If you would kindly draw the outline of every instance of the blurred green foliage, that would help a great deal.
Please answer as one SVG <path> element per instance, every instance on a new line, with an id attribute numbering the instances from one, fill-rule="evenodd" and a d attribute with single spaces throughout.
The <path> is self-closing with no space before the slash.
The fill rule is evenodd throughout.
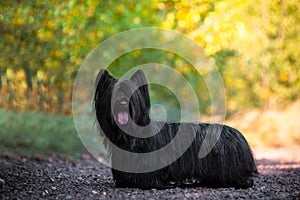
<path id="1" fill-rule="evenodd" d="M 209 0 L 177 1 L 91 1 L 36 1 L 32 2 L 13 0 L 0 3 L 0 46 L 1 50 L 0 65 L 0 107 L 18 110 L 37 110 L 55 113 L 71 114 L 71 99 L 72 85 L 78 69 L 86 55 L 102 41 L 112 35 L 129 29 L 153 26 L 178 30 L 198 42 L 216 62 L 223 77 L 226 86 L 228 102 L 227 106 L 230 113 L 242 108 L 285 105 L 299 97 L 300 83 L 299 52 L 300 30 L 299 0 L 292 0 L 287 2 L 281 1 L 235 0 L 231 1 Z M 130 67 L 136 66 L 138 57 L 143 54 L 143 60 L 154 60 L 169 64 L 185 75 L 200 94 L 202 100 L 200 104 L 204 112 L 209 112 L 209 96 L 192 66 L 175 56 L 167 56 L 167 53 L 138 51 L 130 53 L 126 58 L 113 67 L 111 71 L 124 71 L 124 63 Z M 153 98 L 161 96 L 161 91 L 157 90 L 151 95 Z"/>
<path id="2" fill-rule="evenodd" d="M 102 1 L 77 1 L 73 0 L 65 1 L 28 1 L 12 0 L 0 2 L 0 108 L 16 111 L 30 110 L 71 115 L 72 85 L 80 65 L 89 52 L 100 43 L 112 35 L 130 29 L 146 27 L 160 27 L 179 31 L 198 42 L 214 60 L 223 77 L 226 88 L 228 114 L 246 108 L 279 107 L 285 105 L 300 97 L 300 53 L 299 49 L 300 39 L 300 0 L 281 1 L 235 0 L 231 1 L 219 0 L 146 0 Z M 1 140 L 2 148 L 14 138 L 15 146 L 34 147 L 41 150 L 46 148 L 55 149 L 57 144 L 62 152 L 71 151 L 78 145 L 78 140 L 73 140 L 70 145 L 65 146 L 61 144 L 68 141 L 68 137 L 73 137 L 75 132 L 70 116 L 64 118 L 44 115 L 33 112 L 18 114 L 0 110 Z M 148 62 L 155 62 L 171 66 L 184 75 L 190 82 L 198 96 L 201 113 L 210 113 L 210 97 L 205 84 L 194 68 L 182 58 L 167 52 L 148 49 L 135 51 L 122 56 L 113 62 L 109 68 L 113 74 L 119 76 L 129 68 Z M 169 99 L 167 108 L 177 120 L 178 102 L 173 99 L 173 94 L 160 87 L 152 86 L 150 95 L 153 102 Z"/>
<path id="3" fill-rule="evenodd" d="M 63 116 L 44 114 L 33 112 L 28 112 L 16 113 L 5 110 L 0 110 L 0 148 L 0 154 L 11 152 L 24 155 L 30 155 L 35 154 L 37 155 L 53 153 L 60 153 L 72 155 L 77 152 L 84 152 L 84 148 L 75 129 L 72 117 L 70 116 Z"/>

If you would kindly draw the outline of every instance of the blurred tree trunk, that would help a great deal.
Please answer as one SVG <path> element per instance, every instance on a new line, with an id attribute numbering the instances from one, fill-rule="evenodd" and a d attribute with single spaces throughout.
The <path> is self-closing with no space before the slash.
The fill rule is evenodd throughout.
<path id="1" fill-rule="evenodd" d="M 2 88 L 2 73 L 4 72 L 0 71 L 0 92 Z"/>
<path id="2" fill-rule="evenodd" d="M 33 88 L 32 78 L 32 74 L 28 66 L 28 65 L 27 61 L 25 64 L 24 62 L 24 68 L 23 68 L 25 73 L 26 79 L 27 88 L 28 92 L 32 90 Z"/>

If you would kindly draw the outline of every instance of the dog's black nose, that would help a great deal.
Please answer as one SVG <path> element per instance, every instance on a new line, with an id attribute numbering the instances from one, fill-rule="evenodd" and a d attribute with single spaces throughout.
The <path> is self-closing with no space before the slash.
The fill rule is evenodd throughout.
<path id="1" fill-rule="evenodd" d="M 127 97 L 123 97 L 121 98 L 116 102 L 121 106 L 124 107 L 127 107 L 129 103 L 129 99 Z"/>

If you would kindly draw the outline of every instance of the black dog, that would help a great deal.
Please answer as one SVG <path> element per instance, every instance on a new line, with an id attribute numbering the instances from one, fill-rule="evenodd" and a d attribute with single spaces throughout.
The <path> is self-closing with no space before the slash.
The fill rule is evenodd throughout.
<path id="1" fill-rule="evenodd" d="M 98 122 L 102 131 L 106 136 L 104 142 L 111 155 L 112 163 L 112 173 L 117 187 L 158 188 L 166 188 L 181 185 L 195 185 L 213 187 L 224 187 L 247 188 L 253 185 L 252 176 L 258 173 L 249 145 L 241 133 L 235 129 L 224 125 L 199 123 L 167 123 L 151 120 L 149 115 L 150 109 L 150 101 L 147 81 L 143 71 L 139 70 L 128 80 L 119 80 L 109 75 L 106 70 L 101 70 L 98 75 L 96 82 L 96 89 L 94 99 L 95 110 Z M 175 137 L 180 128 L 184 134 L 184 138 L 173 145 L 166 156 L 163 155 L 154 157 L 157 162 L 150 161 L 146 159 L 137 159 L 133 161 L 130 157 L 124 157 L 124 155 L 120 155 L 116 149 L 112 147 L 111 143 L 128 152 L 141 153 L 153 152 L 162 148 L 171 142 Z M 204 139 L 210 131 L 214 132 L 221 131 L 220 136 L 210 152 L 203 158 L 199 158 L 199 152 L 202 145 L 204 145 Z M 154 166 L 161 160 L 171 160 L 169 164 L 152 171 L 140 172 L 124 171 L 118 170 L 117 165 L 134 166 L 136 170 L 149 166 Z M 192 138 L 189 148 L 184 149 L 183 143 Z M 184 151 L 180 157 L 173 161 L 179 151 Z"/>

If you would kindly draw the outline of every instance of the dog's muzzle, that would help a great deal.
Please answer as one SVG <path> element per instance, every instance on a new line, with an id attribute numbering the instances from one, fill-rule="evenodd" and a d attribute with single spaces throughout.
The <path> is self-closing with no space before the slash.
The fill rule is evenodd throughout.
<path id="1" fill-rule="evenodd" d="M 125 125 L 128 124 L 129 120 L 130 113 L 130 109 L 129 100 L 126 98 L 119 98 L 121 99 L 117 100 L 116 101 L 113 105 L 113 110 L 114 120 L 118 122 L 117 123 L 121 125 Z"/>

